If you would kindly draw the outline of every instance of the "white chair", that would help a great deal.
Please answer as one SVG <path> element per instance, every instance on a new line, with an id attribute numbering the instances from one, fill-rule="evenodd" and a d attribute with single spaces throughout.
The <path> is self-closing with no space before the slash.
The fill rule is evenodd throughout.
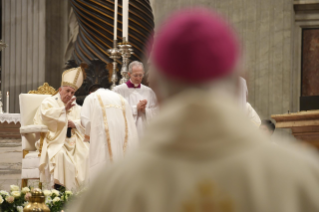
<path id="1" fill-rule="evenodd" d="M 22 172 L 21 176 L 22 182 L 21 186 L 24 187 L 28 185 L 28 179 L 39 179 L 40 177 L 38 168 L 40 160 L 41 152 L 44 138 L 48 130 L 47 126 L 43 125 L 33 125 L 33 119 L 37 110 L 41 104 L 44 99 L 49 97 L 55 92 L 54 88 L 45 83 L 44 85 L 39 87 L 38 91 L 30 91 L 29 94 L 20 94 L 19 97 L 21 122 L 20 134 L 21 132 L 22 144 L 23 155 L 22 164 Z M 38 187 L 42 187 L 41 181 Z M 47 93 L 49 94 L 42 94 Z"/>

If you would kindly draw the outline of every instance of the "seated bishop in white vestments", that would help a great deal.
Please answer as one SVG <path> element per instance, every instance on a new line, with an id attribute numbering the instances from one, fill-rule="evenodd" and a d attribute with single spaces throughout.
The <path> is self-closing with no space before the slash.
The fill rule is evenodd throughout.
<path id="1" fill-rule="evenodd" d="M 85 74 L 83 67 L 78 67 L 67 70 L 63 72 L 62 80 L 62 84 L 57 94 L 44 100 L 38 110 L 34 118 L 34 123 L 37 124 L 46 125 L 49 130 L 44 139 L 42 151 L 39 168 L 40 172 L 40 181 L 47 183 L 54 184 L 56 189 L 59 185 L 64 187 L 68 190 L 77 190 L 86 183 L 87 175 L 87 162 L 89 150 L 89 144 L 84 142 L 84 129 L 81 123 L 80 117 L 81 107 L 76 104 L 74 94 L 77 89 L 82 85 Z"/>
<path id="2" fill-rule="evenodd" d="M 109 165 L 123 158 L 124 156 L 137 147 L 138 137 L 136 128 L 131 111 L 130 107 L 125 99 L 120 95 L 107 89 L 99 88 L 99 89 L 87 96 L 83 104 L 81 115 L 82 124 L 85 128 L 85 134 L 86 140 L 90 141 L 89 172 L 90 182 L 102 169 L 103 171 L 105 165 Z"/>
<path id="3" fill-rule="evenodd" d="M 138 132 L 140 138 L 143 134 L 145 125 L 153 118 L 157 111 L 157 99 L 155 94 L 151 88 L 145 85 L 141 84 L 142 80 L 144 76 L 144 68 L 142 63 L 137 61 L 132 61 L 129 66 L 129 70 L 128 74 L 130 79 L 127 82 L 115 87 L 113 90 L 114 91 L 122 95 L 128 102 L 131 107 L 132 112 Z"/>
<path id="4" fill-rule="evenodd" d="M 81 201 L 77 202 L 71 212 L 84 212 L 88 211 L 103 212 L 218 212 L 311 212 L 319 211 L 319 158 L 317 152 L 298 146 L 287 145 L 283 146 L 272 145 L 264 134 L 256 129 L 238 104 L 237 94 L 238 86 L 237 80 L 238 76 L 237 64 L 240 51 L 238 41 L 228 24 L 217 14 L 202 8 L 192 8 L 177 12 L 159 29 L 154 41 L 151 60 L 155 68 L 150 74 L 150 82 L 161 103 L 160 112 L 154 119 L 141 142 L 140 149 L 120 164 L 105 171 L 95 182 Z"/>

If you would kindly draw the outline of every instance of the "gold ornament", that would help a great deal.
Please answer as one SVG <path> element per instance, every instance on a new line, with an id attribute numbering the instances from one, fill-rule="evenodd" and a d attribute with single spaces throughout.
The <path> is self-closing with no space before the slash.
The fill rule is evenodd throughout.
<path id="1" fill-rule="evenodd" d="M 45 197 L 42 191 L 38 190 L 35 189 L 35 190 L 31 192 L 32 196 L 31 196 L 28 204 L 24 207 L 23 212 L 29 212 L 33 211 L 44 212 L 50 212 L 50 210 L 46 204 L 45 203 Z"/>
<path id="2" fill-rule="evenodd" d="M 32 90 L 27 93 L 32 94 L 48 94 L 53 95 L 57 93 L 57 91 L 51 86 L 49 86 L 49 85 L 46 81 L 42 86 L 38 87 L 38 90 Z"/>

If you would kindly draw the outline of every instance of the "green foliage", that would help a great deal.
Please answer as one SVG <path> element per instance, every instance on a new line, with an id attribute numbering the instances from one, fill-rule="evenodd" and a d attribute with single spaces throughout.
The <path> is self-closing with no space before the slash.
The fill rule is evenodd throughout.
<path id="1" fill-rule="evenodd" d="M 0 211 L 3 212 L 23 212 L 23 208 L 28 204 L 28 201 L 31 195 L 31 188 L 29 187 L 22 188 L 21 192 L 19 187 L 15 185 L 11 185 L 11 191 L 9 192 L 2 190 L 0 192 Z M 54 189 L 50 190 L 45 190 L 41 191 L 44 193 L 45 197 L 45 204 L 49 207 L 51 212 L 60 212 L 71 199 L 74 199 L 74 196 L 72 192 L 63 190 L 62 192 L 61 192 Z"/>

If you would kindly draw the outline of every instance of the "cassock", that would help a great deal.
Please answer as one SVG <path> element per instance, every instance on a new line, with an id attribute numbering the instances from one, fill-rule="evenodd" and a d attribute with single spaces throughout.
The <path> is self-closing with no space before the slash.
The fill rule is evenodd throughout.
<path id="1" fill-rule="evenodd" d="M 71 211 L 78 212 L 94 210 L 96 212 L 131 212 L 150 211 L 154 212 L 199 211 L 241 212 L 292 212 L 319 211 L 319 160 L 316 152 L 299 146 L 285 145 L 280 146 L 271 144 L 262 132 L 256 131 L 247 117 L 238 107 L 234 101 L 219 93 L 210 93 L 204 91 L 194 90 L 177 95 L 161 106 L 161 111 L 150 125 L 141 143 L 140 149 L 120 164 L 105 171 L 88 191 L 82 201 L 78 201 Z"/>
<path id="2" fill-rule="evenodd" d="M 145 125 L 149 122 L 156 113 L 157 111 L 157 99 L 155 94 L 152 89 L 147 86 L 140 84 L 136 89 L 129 79 L 127 82 L 115 87 L 113 90 L 114 91 L 122 95 L 128 102 L 131 108 L 131 109 L 133 116 L 138 132 L 139 136 L 143 135 Z M 145 108 L 145 113 L 138 113 L 137 109 L 137 105 L 139 101 L 143 100 L 146 99 L 147 101 L 146 110 Z"/>
<path id="3" fill-rule="evenodd" d="M 39 168 L 40 172 L 40 178 L 41 182 L 46 182 L 52 184 L 50 185 L 57 184 L 64 186 L 68 190 L 77 190 L 86 182 L 87 176 L 87 162 L 89 150 L 88 143 L 84 143 L 84 128 L 82 127 L 80 117 L 81 107 L 74 102 L 75 106 L 68 111 L 65 110 L 65 106 L 61 99 L 60 95 L 58 92 L 57 94 L 44 100 L 38 110 L 34 118 L 34 124 L 46 125 L 50 131 L 46 135 L 43 144 Z M 76 127 L 71 129 L 71 137 L 67 139 L 68 120 L 72 121 Z"/>
<path id="4" fill-rule="evenodd" d="M 130 107 L 125 99 L 120 95 L 107 89 L 100 88 L 86 97 L 83 106 L 81 114 L 82 125 L 86 128 L 85 133 L 86 140 L 90 141 L 89 171 L 90 179 L 94 178 L 104 167 L 106 165 L 119 160 L 124 157 L 124 155 L 136 148 L 137 144 L 137 131 Z"/>

